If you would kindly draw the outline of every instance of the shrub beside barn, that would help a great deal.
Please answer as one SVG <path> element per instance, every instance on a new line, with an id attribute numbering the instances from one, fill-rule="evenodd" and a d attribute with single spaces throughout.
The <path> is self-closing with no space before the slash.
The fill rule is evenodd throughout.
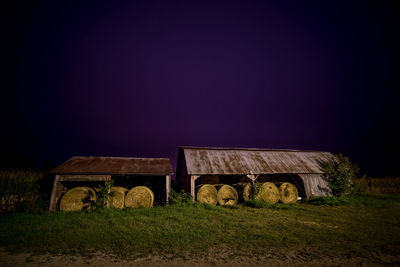
<path id="1" fill-rule="evenodd" d="M 88 202 L 95 201 L 95 197 L 90 196 L 96 194 L 96 188 L 101 184 L 108 180 L 114 180 L 114 185 L 115 205 L 121 206 L 121 202 L 130 202 L 133 207 L 138 203 L 138 198 L 144 200 L 143 205 L 148 205 L 147 202 L 157 204 L 162 204 L 167 203 L 171 185 L 171 176 L 173 173 L 173 168 L 168 158 L 135 158 L 113 157 L 73 157 L 51 171 L 55 176 L 49 207 L 49 211 L 54 211 L 60 208 L 60 201 L 63 197 L 65 201 L 70 206 L 74 204 L 72 200 L 77 198 L 81 198 L 88 194 Z"/>

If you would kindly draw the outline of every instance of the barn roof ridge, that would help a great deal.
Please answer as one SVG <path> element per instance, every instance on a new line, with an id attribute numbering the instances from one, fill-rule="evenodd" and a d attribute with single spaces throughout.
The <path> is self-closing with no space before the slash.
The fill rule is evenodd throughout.
<path id="1" fill-rule="evenodd" d="M 330 153 L 332 152 L 325 151 L 309 150 L 289 149 L 281 149 L 261 148 L 256 148 L 250 147 L 252 148 L 236 147 L 207 147 L 187 146 L 179 146 L 179 148 L 184 149 L 189 149 L 208 150 L 234 150 L 253 151 L 269 151 L 274 152 L 272 151 L 283 152 L 303 152 L 326 153 Z"/>
<path id="2" fill-rule="evenodd" d="M 154 160 L 171 160 L 168 158 L 163 158 L 145 157 L 132 157 L 114 156 L 73 156 L 69 159 L 78 158 L 93 158 L 110 159 L 133 159 Z"/>

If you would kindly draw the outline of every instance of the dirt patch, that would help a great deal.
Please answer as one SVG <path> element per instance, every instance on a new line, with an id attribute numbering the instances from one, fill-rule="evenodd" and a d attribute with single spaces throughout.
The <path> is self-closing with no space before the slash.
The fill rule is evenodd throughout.
<path id="1" fill-rule="evenodd" d="M 338 257 L 335 255 L 319 255 L 314 251 L 310 250 L 302 251 L 281 251 L 269 252 L 264 255 L 232 255 L 226 250 L 216 253 L 212 253 L 205 256 L 195 256 L 175 257 L 171 255 L 156 255 L 138 258 L 131 260 L 121 260 L 111 256 L 98 253 L 89 257 L 65 255 L 52 255 L 48 254 L 42 255 L 32 255 L 27 253 L 11 254 L 0 248 L 0 266 L 8 266 L 12 267 L 25 266 L 188 266 L 192 267 L 197 266 L 241 266 L 292 266 L 297 265 L 320 266 L 335 266 L 342 265 L 351 266 L 355 265 L 359 266 L 400 265 L 400 256 L 382 255 L 377 255 L 369 258 L 353 257 Z"/>

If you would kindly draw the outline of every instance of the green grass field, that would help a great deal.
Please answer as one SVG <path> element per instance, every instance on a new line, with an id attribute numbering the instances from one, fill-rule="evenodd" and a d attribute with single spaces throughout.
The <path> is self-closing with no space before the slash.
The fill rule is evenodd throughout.
<path id="1" fill-rule="evenodd" d="M 332 254 L 344 256 L 372 257 L 377 253 L 389 255 L 398 255 L 400 248 L 400 195 L 385 195 L 381 196 L 370 196 L 348 197 L 337 203 L 309 203 L 286 205 L 280 204 L 258 208 L 242 205 L 230 208 L 202 205 L 174 205 L 163 207 L 118 210 L 112 209 L 99 210 L 92 212 L 75 212 L 67 213 L 59 212 L 50 214 L 8 213 L 0 215 L 0 246 L 12 252 L 52 253 L 89 255 L 94 252 L 100 252 L 126 258 L 147 255 L 153 253 L 174 255 L 201 254 L 211 250 L 228 249 L 231 253 L 239 255 L 257 255 L 273 250 L 310 251 L 319 255 Z"/>

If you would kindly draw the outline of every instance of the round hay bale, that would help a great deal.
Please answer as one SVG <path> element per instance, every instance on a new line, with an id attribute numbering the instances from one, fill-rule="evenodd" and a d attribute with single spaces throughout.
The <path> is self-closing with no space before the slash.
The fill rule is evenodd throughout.
<path id="1" fill-rule="evenodd" d="M 76 187 L 67 191 L 61 199 L 60 202 L 60 210 L 63 211 L 76 211 L 80 210 L 89 209 L 92 204 L 97 200 L 97 197 L 95 192 L 92 188 L 86 187 Z"/>
<path id="2" fill-rule="evenodd" d="M 269 203 L 274 204 L 278 202 L 280 197 L 280 192 L 276 185 L 270 182 L 266 182 L 262 184 L 260 192 L 260 198 L 265 201 Z"/>
<path id="3" fill-rule="evenodd" d="M 143 186 L 137 186 L 133 188 L 126 194 L 125 199 L 125 206 L 127 207 L 131 207 L 135 208 L 140 207 L 151 207 L 153 206 L 154 196 L 153 192 L 147 187 Z"/>
<path id="4" fill-rule="evenodd" d="M 243 199 L 244 201 L 248 201 L 251 200 L 252 192 L 252 184 L 250 183 L 246 183 L 243 189 Z M 254 191 L 255 189 L 255 194 L 254 196 L 255 200 L 260 200 L 261 198 L 261 194 L 260 196 L 261 190 L 261 184 L 259 183 L 255 183 L 254 186 L 255 186 Z"/>
<path id="5" fill-rule="evenodd" d="M 246 183 L 243 189 L 243 200 L 245 201 L 249 201 L 251 199 L 251 195 L 252 187 L 251 183 Z"/>
<path id="6" fill-rule="evenodd" d="M 287 204 L 290 203 L 294 203 L 297 201 L 298 197 L 298 191 L 296 187 L 292 184 L 287 182 L 284 183 L 283 182 L 279 188 L 280 198 L 280 199 L 283 203 Z"/>
<path id="7" fill-rule="evenodd" d="M 216 205 L 218 201 L 217 198 L 217 191 L 214 186 L 213 186 L 209 184 L 203 184 L 205 185 L 200 185 L 196 195 L 197 202 L 198 201 L 202 203 L 206 203 L 212 205 Z"/>
<path id="8" fill-rule="evenodd" d="M 226 185 L 224 185 L 220 187 L 217 194 L 217 199 L 219 204 L 223 206 L 224 205 L 236 205 L 238 201 L 238 194 L 236 190 L 232 186 Z"/>
<path id="9" fill-rule="evenodd" d="M 114 196 L 110 197 L 110 206 L 116 208 L 122 209 L 124 207 L 125 201 L 125 193 L 129 190 L 123 187 L 115 186 L 110 189 L 111 192 L 114 192 Z"/>

